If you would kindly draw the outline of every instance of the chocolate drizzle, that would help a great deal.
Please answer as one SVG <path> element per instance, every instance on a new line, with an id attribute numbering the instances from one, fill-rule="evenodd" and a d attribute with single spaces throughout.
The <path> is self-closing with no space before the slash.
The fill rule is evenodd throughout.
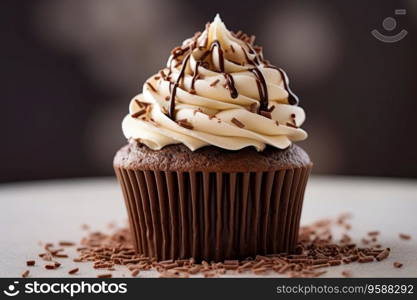
<path id="1" fill-rule="evenodd" d="M 238 93 L 237 89 L 236 89 L 233 77 L 228 73 L 223 73 L 224 77 L 225 77 L 227 86 L 230 92 L 231 96 L 233 99 L 237 98 L 239 94 Z"/>
<path id="2" fill-rule="evenodd" d="M 175 121 L 175 101 L 177 90 L 185 76 L 185 71 L 191 55 L 194 49 L 205 50 L 196 62 L 192 76 L 190 94 L 196 94 L 195 87 L 195 82 L 200 77 L 199 72 L 199 67 L 207 68 L 211 67 L 218 70 L 211 70 L 222 74 L 226 80 L 225 86 L 230 92 L 231 98 L 236 99 L 239 95 L 238 91 L 236 88 L 234 80 L 231 74 L 225 72 L 225 54 L 226 52 L 219 41 L 215 40 L 209 45 L 208 38 L 210 24 L 207 24 L 205 33 L 197 32 L 188 44 L 174 48 L 171 52 L 172 55 L 168 64 L 168 74 L 161 73 L 162 79 L 170 81 L 169 89 L 170 91 L 168 116 Z M 279 71 L 283 80 L 284 87 L 288 94 L 288 103 L 291 105 L 297 105 L 299 101 L 297 96 L 291 91 L 287 74 L 280 68 L 270 65 L 263 57 L 262 52 L 262 48 L 254 45 L 254 36 L 248 36 L 240 32 L 233 35 L 244 42 L 246 47 L 241 47 L 248 64 L 254 66 L 247 70 L 254 74 L 259 94 L 259 108 L 257 113 L 265 116 L 266 114 L 270 115 L 271 110 L 268 109 L 269 103 L 268 86 L 260 67 L 274 68 Z M 177 61 L 175 68 L 182 65 L 178 76 L 175 82 L 171 81 L 172 65 L 173 60 Z M 212 56 L 210 61 L 206 61 L 209 55 L 213 55 L 213 51 L 217 51 L 219 64 L 216 68 L 214 64 Z M 197 45 L 198 37 L 202 37 L 201 42 Z M 230 47 L 232 52 L 237 51 L 231 45 Z M 239 65 L 245 65 L 238 63 L 234 62 Z"/>
<path id="3" fill-rule="evenodd" d="M 299 104 L 299 100 L 298 96 L 294 93 L 292 91 L 289 86 L 289 79 L 286 73 L 283 69 L 272 65 L 269 65 L 266 67 L 275 69 L 279 71 L 283 81 L 285 90 L 286 90 L 289 95 L 288 97 L 288 101 L 290 105 L 297 105 Z"/>
<path id="4" fill-rule="evenodd" d="M 179 74 L 177 79 L 172 89 L 170 97 L 169 117 L 173 120 L 175 119 L 175 103 L 176 91 L 179 85 L 185 74 L 185 70 L 187 65 L 187 63 L 190 57 L 191 53 L 190 53 L 184 58 L 183 62 L 182 67 Z"/>
<path id="5" fill-rule="evenodd" d="M 250 70 L 255 76 L 257 84 L 260 97 L 260 111 L 267 111 L 268 109 L 268 102 L 269 104 L 268 97 L 268 91 L 266 82 L 264 77 L 261 71 L 256 67 Z"/>
<path id="6" fill-rule="evenodd" d="M 292 91 L 289 86 L 289 79 L 286 73 L 283 69 L 279 68 L 276 69 L 280 72 L 280 73 L 283 79 L 284 84 L 284 88 L 285 88 L 289 95 L 288 100 L 289 104 L 294 105 L 298 105 L 299 101 L 298 97 Z"/>
<path id="7" fill-rule="evenodd" d="M 242 46 L 242 50 L 248 63 L 254 65 L 254 68 L 250 69 L 249 71 L 253 73 L 255 76 L 256 81 L 260 97 L 260 106 L 259 110 L 262 111 L 267 111 L 268 109 L 268 105 L 269 101 L 268 92 L 266 81 L 262 73 L 259 69 L 258 67 L 259 63 L 256 53 L 253 49 L 249 44 L 247 44 L 251 53 L 251 54 L 255 54 L 255 56 L 253 60 L 249 58 L 249 56 L 245 49 Z"/>
<path id="8" fill-rule="evenodd" d="M 199 75 L 198 73 L 198 69 L 199 67 L 202 63 L 201 61 L 197 61 L 196 63 L 194 72 L 191 83 L 191 90 L 195 90 L 195 82 L 197 79 Z"/>
<path id="9" fill-rule="evenodd" d="M 218 40 L 214 40 L 216 41 L 213 41 L 210 48 L 210 52 L 212 52 L 216 46 L 217 49 L 219 58 L 219 62 L 220 72 L 222 72 L 223 73 L 225 69 L 224 66 L 225 62 L 223 52 L 223 50 Z"/>

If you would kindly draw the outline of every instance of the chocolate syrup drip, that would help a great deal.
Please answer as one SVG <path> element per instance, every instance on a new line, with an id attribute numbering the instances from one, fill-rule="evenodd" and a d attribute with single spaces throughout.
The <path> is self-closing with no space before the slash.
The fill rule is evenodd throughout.
<path id="1" fill-rule="evenodd" d="M 210 51 L 213 51 L 214 47 L 217 47 L 219 58 L 219 64 L 220 70 L 223 74 L 225 68 L 224 67 L 225 62 L 224 59 L 223 51 L 221 46 L 218 40 L 216 40 L 211 44 Z"/>
<path id="2" fill-rule="evenodd" d="M 225 77 L 228 88 L 230 92 L 231 96 L 233 99 L 238 97 L 239 94 L 238 93 L 237 89 L 236 89 L 233 77 L 228 73 L 223 73 L 224 77 Z"/>
<path id="3" fill-rule="evenodd" d="M 195 88 L 195 82 L 199 74 L 198 75 L 198 70 L 199 66 L 203 63 L 201 61 L 197 61 L 196 64 L 193 76 L 191 83 L 191 90 L 194 90 Z"/>
<path id="4" fill-rule="evenodd" d="M 260 97 L 260 111 L 267 111 L 268 109 L 268 102 L 269 104 L 268 97 L 268 91 L 266 82 L 264 77 L 261 71 L 255 66 L 255 68 L 249 70 L 255 75 L 255 76 L 257 84 Z"/>
<path id="5" fill-rule="evenodd" d="M 247 44 L 251 53 L 255 54 L 255 58 L 253 60 L 249 58 L 249 56 L 245 49 L 242 46 L 242 51 L 243 51 L 246 59 L 250 64 L 254 65 L 254 68 L 249 70 L 250 71 L 255 75 L 256 80 L 259 93 L 260 97 L 260 106 L 259 110 L 262 111 L 267 111 L 268 109 L 268 105 L 269 101 L 268 92 L 266 81 L 262 73 L 259 69 L 258 67 L 259 63 L 256 53 L 253 49 L 249 44 Z"/>
<path id="6" fill-rule="evenodd" d="M 185 70 L 189 59 L 191 54 L 190 52 L 184 59 L 182 65 L 182 67 L 179 74 L 177 79 L 172 89 L 170 97 L 169 117 L 173 120 L 175 119 L 175 103 L 176 91 L 179 85 L 185 74 Z"/>
<path id="7" fill-rule="evenodd" d="M 281 75 L 283 79 L 284 83 L 284 87 L 288 93 L 289 94 L 288 101 L 290 105 L 298 105 L 299 101 L 299 100 L 298 96 L 293 93 L 289 86 L 289 79 L 286 73 L 283 69 L 279 68 L 277 68 Z"/>
<path id="8" fill-rule="evenodd" d="M 285 90 L 289 93 L 288 101 L 290 105 L 297 105 L 299 104 L 299 100 L 298 96 L 294 93 L 292 91 L 289 86 L 289 79 L 285 71 L 282 69 L 278 67 L 271 65 L 269 65 L 266 67 L 275 69 L 279 71 L 281 76 L 283 80 Z"/>

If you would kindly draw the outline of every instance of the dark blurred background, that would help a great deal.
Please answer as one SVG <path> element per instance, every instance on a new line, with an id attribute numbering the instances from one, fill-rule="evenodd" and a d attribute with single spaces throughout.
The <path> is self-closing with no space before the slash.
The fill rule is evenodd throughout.
<path id="1" fill-rule="evenodd" d="M 309 152 L 315 163 L 314 172 L 329 174 L 417 177 L 417 37 L 417 1 L 303 1 L 181 0 L 173 1 L 151 0 L 82 0 L 47 0 L 41 1 L 2 1 L 0 10 L 1 34 L 0 60 L 1 72 L 0 131 L 2 136 L 0 150 L 0 182 L 67 177 L 112 175 L 112 158 L 117 149 L 126 142 L 121 131 L 121 120 L 127 112 L 130 99 L 140 91 L 143 81 L 165 65 L 171 49 L 200 29 L 219 12 L 229 29 L 238 30 L 257 35 L 257 44 L 264 46 L 264 56 L 274 64 L 285 68 L 290 77 L 293 89 L 298 95 L 307 114 L 307 121 L 303 127 L 309 132 L 309 139 L 299 144 Z M 393 35 L 405 28 L 409 34 L 401 41 L 389 44 L 378 41 L 369 33 L 374 28 L 387 35 Z M 388 32 L 381 24 L 386 17 L 393 17 L 397 21 L 396 28 Z M 407 15 L 396 16 L 393 11 L 399 8 L 407 9 Z"/>

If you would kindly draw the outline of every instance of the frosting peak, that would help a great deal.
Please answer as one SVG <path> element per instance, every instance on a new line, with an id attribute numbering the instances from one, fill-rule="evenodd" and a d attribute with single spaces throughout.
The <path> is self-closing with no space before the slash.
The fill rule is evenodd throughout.
<path id="1" fill-rule="evenodd" d="M 182 45 L 172 50 L 166 68 L 149 78 L 144 84 L 142 93 L 134 97 L 130 104 L 130 112 L 123 120 L 122 127 L 126 138 L 133 138 L 155 150 L 160 149 L 169 144 L 183 143 L 193 151 L 208 144 L 230 150 L 236 150 L 252 145 L 259 151 L 263 150 L 267 144 L 283 149 L 287 148 L 292 142 L 305 139 L 307 135 L 305 131 L 299 128 L 305 119 L 304 110 L 298 106 L 298 99 L 289 88 L 288 78 L 284 71 L 271 65 L 263 57 L 262 48 L 253 44 L 255 36 L 249 36 L 241 32 L 233 33 L 227 29 L 218 14 L 212 23 L 206 25 L 205 30 L 184 41 Z"/>

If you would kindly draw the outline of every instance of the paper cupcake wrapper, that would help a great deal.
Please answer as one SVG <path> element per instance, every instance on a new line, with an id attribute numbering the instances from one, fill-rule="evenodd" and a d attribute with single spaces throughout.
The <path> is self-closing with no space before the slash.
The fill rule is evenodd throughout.
<path id="1" fill-rule="evenodd" d="M 138 253 L 161 260 L 195 258 L 196 260 L 219 261 L 226 259 L 242 259 L 253 256 L 294 251 L 297 240 L 304 193 L 311 166 L 306 167 L 266 172 L 235 173 L 209 172 L 174 172 L 133 170 L 115 167 L 115 171 L 122 188 L 134 242 Z"/>

